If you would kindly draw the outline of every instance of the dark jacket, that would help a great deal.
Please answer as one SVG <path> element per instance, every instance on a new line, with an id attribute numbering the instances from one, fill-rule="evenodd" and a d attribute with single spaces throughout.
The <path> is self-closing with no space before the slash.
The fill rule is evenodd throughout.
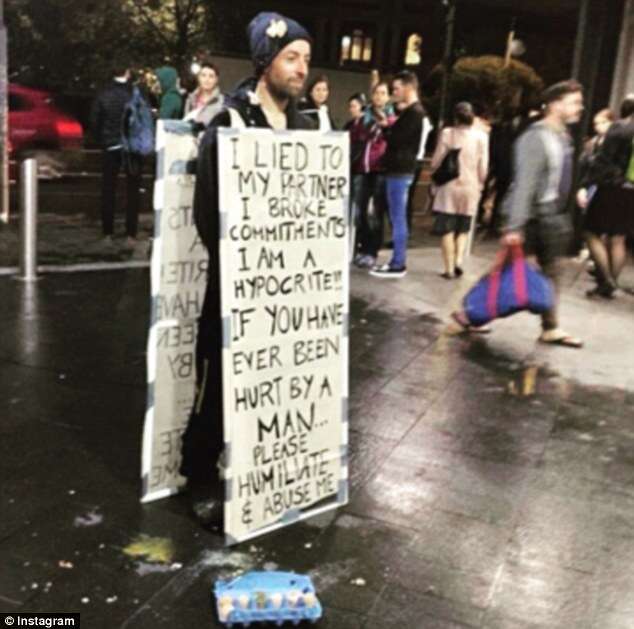
<path id="1" fill-rule="evenodd" d="M 424 113 L 421 103 L 417 102 L 402 110 L 393 125 L 383 129 L 383 133 L 387 141 L 387 148 L 384 159 L 385 170 L 387 175 L 413 175 L 416 168 L 416 160 L 420 145 Z"/>
<path id="2" fill-rule="evenodd" d="M 632 117 L 615 122 L 608 131 L 592 165 L 591 171 L 583 183 L 589 185 L 593 184 L 605 186 L 621 186 L 625 183 L 627 170 L 632 154 L 634 138 L 634 115 Z"/>
<path id="3" fill-rule="evenodd" d="M 129 82 L 123 83 L 113 80 L 98 94 L 93 104 L 91 112 L 91 125 L 95 138 L 101 147 L 105 149 L 122 144 L 122 120 L 125 107 L 132 95 L 132 87 Z"/>
<path id="4" fill-rule="evenodd" d="M 178 73 L 173 67 L 165 66 L 155 70 L 155 74 L 159 82 L 161 89 L 160 105 L 158 116 L 159 119 L 181 119 L 183 108 L 183 99 L 177 88 Z"/>

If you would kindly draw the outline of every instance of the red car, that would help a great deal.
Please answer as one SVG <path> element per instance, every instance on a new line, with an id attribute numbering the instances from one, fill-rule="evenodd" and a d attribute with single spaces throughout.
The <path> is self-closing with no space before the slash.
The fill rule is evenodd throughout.
<path id="1" fill-rule="evenodd" d="M 79 122 L 56 107 L 52 96 L 47 92 L 9 83 L 9 156 L 10 160 L 9 175 L 12 180 L 17 179 L 18 165 L 14 160 L 19 159 L 20 155 L 38 155 L 38 172 L 40 177 L 44 179 L 61 177 L 64 166 L 51 152 L 75 150 L 81 149 L 84 139 L 84 132 Z"/>
<path id="2" fill-rule="evenodd" d="M 17 159 L 20 155 L 37 153 L 41 155 L 40 171 L 46 170 L 46 163 L 52 168 L 51 156 L 44 157 L 43 152 L 66 150 L 78 150 L 82 148 L 83 140 L 83 130 L 81 124 L 75 119 L 62 111 L 56 106 L 50 93 L 14 84 L 9 84 L 9 143 L 11 159 Z"/>

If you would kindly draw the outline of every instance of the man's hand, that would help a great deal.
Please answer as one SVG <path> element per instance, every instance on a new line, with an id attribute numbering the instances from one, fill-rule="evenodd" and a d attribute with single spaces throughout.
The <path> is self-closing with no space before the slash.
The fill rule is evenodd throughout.
<path id="1" fill-rule="evenodd" d="M 501 244 L 504 246 L 508 246 L 521 245 L 523 242 L 523 235 L 519 232 L 511 231 L 504 234 L 501 238 Z"/>
<path id="2" fill-rule="evenodd" d="M 576 198 L 578 206 L 583 209 L 586 209 L 588 205 L 588 192 L 586 188 L 581 188 L 577 193 Z"/>

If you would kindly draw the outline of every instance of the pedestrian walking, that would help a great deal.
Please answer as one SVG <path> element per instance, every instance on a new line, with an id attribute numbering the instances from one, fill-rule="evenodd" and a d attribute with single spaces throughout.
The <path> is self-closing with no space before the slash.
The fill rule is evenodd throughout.
<path id="1" fill-rule="evenodd" d="M 582 208 L 587 208 L 585 223 L 585 239 L 596 266 L 597 276 L 597 286 L 588 292 L 587 296 L 610 299 L 614 297 L 618 287 L 618 280 L 627 260 L 626 236 L 634 232 L 634 179 L 628 176 L 633 157 L 634 127 L 634 96 L 629 96 L 621 105 L 620 120 L 611 125 L 590 167 L 582 188 L 577 195 L 577 201 Z M 592 186 L 596 186 L 596 191 L 589 201 L 589 194 Z"/>
<path id="2" fill-rule="evenodd" d="M 197 75 L 197 87 L 194 91 L 190 93 L 185 102 L 184 115 L 184 120 L 192 120 L 203 127 L 207 127 L 213 118 L 222 110 L 224 98 L 220 91 L 219 82 L 219 71 L 216 65 L 209 61 L 203 61 L 200 65 L 200 69 Z"/>
<path id="3" fill-rule="evenodd" d="M 586 185 L 585 183 L 590 177 L 593 167 L 608 130 L 615 120 L 613 112 L 609 109 L 603 109 L 596 114 L 593 119 L 593 127 L 595 134 L 586 141 L 579 159 L 578 178 L 582 188 Z M 596 278 L 597 276 L 596 264 L 590 257 L 590 253 L 583 233 L 587 204 L 597 191 L 597 185 L 591 185 L 587 191 L 587 199 L 583 208 L 579 202 L 581 196 L 578 192 L 575 207 L 575 245 L 574 250 L 579 252 L 579 256 L 582 261 L 588 259 L 588 272 Z"/>
<path id="4" fill-rule="evenodd" d="M 155 74 L 157 78 L 160 89 L 160 100 L 158 116 L 159 119 L 181 119 L 183 108 L 183 100 L 179 88 L 179 79 L 178 74 L 175 68 L 168 66 L 163 66 L 155 70 Z"/>
<path id="5" fill-rule="evenodd" d="M 612 125 L 616 121 L 613 112 L 607 108 L 598 112 L 593 119 L 593 128 L 595 133 L 585 144 L 580 159 L 580 171 L 579 175 L 581 180 L 584 181 L 590 177 L 597 157 L 603 144 L 607 133 Z"/>
<path id="6" fill-rule="evenodd" d="M 133 246 L 137 235 L 140 204 L 140 192 L 142 172 L 142 157 L 137 154 L 124 152 L 124 139 L 122 133 L 125 124 L 124 115 L 127 106 L 133 95 L 133 87 L 130 81 L 131 71 L 125 66 L 113 68 L 112 79 L 98 94 L 91 109 L 91 125 L 96 139 L 102 151 L 101 196 L 101 213 L 102 231 L 105 245 L 111 246 L 114 233 L 114 222 L 118 176 L 122 168 L 126 176 L 126 224 L 127 246 Z"/>
<path id="7" fill-rule="evenodd" d="M 457 171 L 454 178 L 436 188 L 433 206 L 434 218 L 433 233 L 442 237 L 441 246 L 444 271 L 441 275 L 445 280 L 463 276 L 464 254 L 488 173 L 489 156 L 488 137 L 486 133 L 474 127 L 474 112 L 470 103 L 462 102 L 454 107 L 454 125 L 442 130 L 431 164 L 432 173 L 436 173 L 441 167 L 450 153 L 457 151 Z"/>
<path id="8" fill-rule="evenodd" d="M 381 278 L 401 278 L 406 275 L 407 243 L 408 237 L 407 214 L 407 205 L 409 189 L 413 182 L 423 125 L 424 111 L 419 101 L 418 92 L 418 80 L 415 74 L 409 71 L 402 71 L 395 76 L 392 82 L 392 100 L 399 110 L 398 118 L 391 126 L 387 116 L 383 116 L 378 121 L 387 140 L 387 148 L 385 153 L 386 191 L 389 215 L 392 226 L 393 250 L 391 260 L 387 263 L 375 266 L 370 272 L 373 276 Z"/>
<path id="9" fill-rule="evenodd" d="M 512 247 L 524 243 L 527 253 L 535 254 L 543 274 L 551 280 L 555 297 L 552 307 L 542 315 L 542 332 L 538 340 L 544 343 L 574 348 L 582 348 L 583 342 L 560 327 L 558 308 L 558 300 L 561 275 L 562 258 L 568 251 L 572 233 L 572 221 L 567 209 L 573 181 L 573 148 L 567 125 L 579 122 L 583 111 L 583 101 L 582 86 L 573 79 L 552 85 L 543 93 L 544 116 L 541 121 L 533 123 L 520 137 L 514 147 L 514 172 L 512 184 L 504 203 L 506 222 L 501 242 L 504 247 Z M 465 311 L 453 313 L 452 318 L 466 331 L 472 330 Z"/>
<path id="10" fill-rule="evenodd" d="M 393 108 L 390 102 L 389 87 L 386 82 L 380 81 L 373 86 L 370 106 L 365 110 L 362 121 L 362 128 L 364 143 L 363 151 L 355 165 L 352 186 L 352 192 L 358 218 L 358 251 L 353 263 L 360 268 L 371 269 L 376 265 L 378 253 L 383 243 L 384 221 L 387 204 L 385 181 L 385 155 L 387 148 L 387 141 L 384 130 L 395 122 L 396 118 Z M 387 122 L 387 127 L 382 126 L 383 121 Z"/>
<path id="11" fill-rule="evenodd" d="M 307 31 L 298 23 L 277 13 L 259 13 L 250 23 L 247 29 L 251 53 L 255 68 L 255 76 L 242 82 L 234 92 L 226 97 L 224 110 L 214 118 L 201 140 L 197 169 L 193 208 L 196 226 L 201 239 L 209 252 L 210 266 L 202 313 L 199 319 L 196 352 L 197 395 L 183 439 L 181 473 L 186 478 L 194 512 L 203 524 L 209 524 L 221 518 L 225 495 L 217 462 L 222 466 L 223 437 L 222 378 L 222 325 L 220 311 L 219 243 L 220 239 L 219 211 L 217 133 L 219 127 L 237 126 L 282 129 L 315 129 L 313 121 L 299 112 L 295 103 L 303 88 L 308 73 L 312 40 Z"/>
<path id="12" fill-rule="evenodd" d="M 299 104 L 299 108 L 302 113 L 316 122 L 317 128 L 321 131 L 328 131 L 336 129 L 335 122 L 331 115 L 327 104 L 330 93 L 329 81 L 326 75 L 321 74 L 315 77 L 308 86 L 306 96 Z"/>

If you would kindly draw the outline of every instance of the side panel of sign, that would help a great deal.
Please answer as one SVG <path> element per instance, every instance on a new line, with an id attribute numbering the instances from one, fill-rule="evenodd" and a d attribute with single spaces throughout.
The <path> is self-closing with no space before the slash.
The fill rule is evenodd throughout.
<path id="1" fill-rule="evenodd" d="M 155 224 L 151 266 L 151 324 L 147 349 L 148 399 L 143 440 L 142 463 L 142 501 L 147 502 L 177 493 L 185 482 L 179 473 L 181 439 L 195 398 L 195 361 L 196 321 L 201 312 L 208 265 L 207 253 L 198 236 L 194 225 L 192 208 L 197 152 L 197 145 L 188 125 L 180 122 L 159 122 L 157 133 L 157 176 L 154 193 Z"/>
<path id="2" fill-rule="evenodd" d="M 263 129 L 224 129 L 219 132 L 222 315 L 223 319 L 223 395 L 227 469 L 225 515 L 225 531 L 228 543 L 245 540 L 347 502 L 348 297 L 348 243 L 349 151 L 347 133 L 279 132 Z"/>

